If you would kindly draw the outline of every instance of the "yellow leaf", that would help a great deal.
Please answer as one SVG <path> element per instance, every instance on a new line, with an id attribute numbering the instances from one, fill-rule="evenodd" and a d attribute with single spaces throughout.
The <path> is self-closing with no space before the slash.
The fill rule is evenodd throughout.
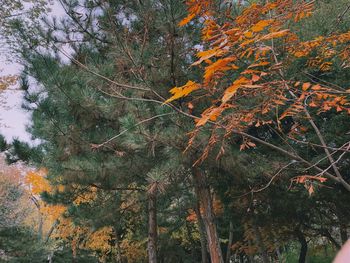
<path id="1" fill-rule="evenodd" d="M 180 98 L 188 96 L 190 93 L 200 88 L 199 84 L 196 83 L 192 81 L 188 81 L 184 86 L 179 87 L 175 87 L 169 91 L 169 92 L 174 95 L 168 99 L 164 102 L 164 104 Z"/>
<path id="2" fill-rule="evenodd" d="M 223 58 L 225 59 L 220 59 L 205 68 L 205 72 L 204 77 L 205 83 L 211 82 L 210 81 L 216 72 L 223 72 L 228 70 L 232 68 L 232 67 L 227 66 L 229 63 L 235 60 L 235 58 Z"/>
<path id="3" fill-rule="evenodd" d="M 265 27 L 269 26 L 271 24 L 272 20 L 262 20 L 260 21 L 254 25 L 251 29 L 253 32 L 259 32 L 265 29 Z"/>
<path id="4" fill-rule="evenodd" d="M 192 66 L 198 65 L 204 61 L 205 61 L 214 56 L 220 56 L 224 54 L 224 52 L 220 49 L 216 48 L 208 50 L 204 51 L 202 51 L 197 53 L 197 57 L 201 58 L 200 59 L 192 64 Z"/>
<path id="5" fill-rule="evenodd" d="M 284 29 L 286 30 L 282 30 L 277 32 L 273 32 L 266 35 L 259 39 L 262 40 L 266 40 L 282 37 L 286 35 L 289 31 L 288 29 Z"/>

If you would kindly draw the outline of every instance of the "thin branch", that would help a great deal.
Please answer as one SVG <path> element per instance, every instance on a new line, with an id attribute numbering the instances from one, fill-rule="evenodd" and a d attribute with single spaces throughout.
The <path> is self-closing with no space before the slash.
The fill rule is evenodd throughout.
<path id="1" fill-rule="evenodd" d="M 334 159 L 327 148 L 323 148 L 330 162 L 333 169 L 341 184 L 349 191 L 350 191 L 350 184 L 349 184 L 345 181 L 340 173 L 338 167 L 337 169 L 336 163 Z M 324 147 L 328 146 L 327 145 L 323 136 L 315 123 L 312 118 L 305 105 L 304 107 L 304 111 L 306 115 L 308 120 L 314 129 L 321 143 Z"/>
<path id="2" fill-rule="evenodd" d="M 336 165 L 344 156 L 347 152 L 343 152 L 340 156 L 325 169 L 324 172 L 319 173 L 317 176 L 320 175 L 322 175 L 327 171 L 333 167 L 333 165 Z M 347 149 L 348 151 L 350 148 L 350 144 L 349 142 Z"/>
<path id="3" fill-rule="evenodd" d="M 342 21 L 347 12 L 349 12 L 350 10 L 350 5 L 349 3 L 342 13 L 338 15 L 337 20 L 336 19 L 335 24 L 333 28 L 330 33 L 331 35 L 334 31 L 339 25 Z"/>
<path id="4" fill-rule="evenodd" d="M 273 176 L 272 177 L 268 183 L 269 184 L 267 184 L 263 187 L 259 189 L 255 190 L 253 188 L 252 192 L 254 193 L 257 193 L 262 191 L 268 188 L 277 176 L 285 169 L 291 165 L 296 163 L 295 161 L 291 161 L 291 162 L 284 166 Z"/>
<path id="5" fill-rule="evenodd" d="M 90 186 L 100 189 L 104 190 L 119 191 L 142 191 L 142 192 L 146 191 L 145 189 L 138 187 L 108 187 L 106 188 L 96 184 L 92 183 L 91 182 Z"/>
<path id="6" fill-rule="evenodd" d="M 153 116 L 153 117 L 146 119 L 141 121 L 129 128 L 128 128 L 104 142 L 93 147 L 95 149 L 97 149 L 114 140 L 121 136 L 127 132 L 144 123 L 155 119 L 158 118 L 174 114 L 174 112 L 170 113 L 167 113 Z"/>
<path id="7" fill-rule="evenodd" d="M 66 57 L 75 64 L 79 66 L 84 69 L 90 73 L 103 79 L 113 84 L 122 88 L 137 90 L 142 91 L 150 91 L 150 89 L 143 88 L 117 82 L 105 76 L 98 73 L 99 72 L 94 71 L 88 67 L 84 64 L 74 58 L 68 54 L 63 50 L 56 45 L 54 43 L 54 47 Z"/>

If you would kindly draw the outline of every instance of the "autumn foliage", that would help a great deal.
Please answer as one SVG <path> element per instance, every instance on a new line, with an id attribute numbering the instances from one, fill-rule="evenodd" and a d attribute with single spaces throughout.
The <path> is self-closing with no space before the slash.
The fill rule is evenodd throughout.
<path id="1" fill-rule="evenodd" d="M 172 96 L 166 101 L 168 102 L 191 95 L 194 99 L 192 104 L 196 107 L 200 100 L 209 100 L 209 106 L 203 110 L 200 117 L 195 119 L 196 123 L 196 129 L 191 136 L 195 136 L 204 124 L 211 123 L 212 136 L 209 142 L 209 147 L 215 144 L 219 139 L 215 133 L 218 128 L 226 131 L 224 137 L 247 130 L 251 125 L 256 127 L 273 123 L 279 127 L 280 121 L 289 116 L 303 115 L 306 108 L 316 109 L 318 113 L 332 110 L 350 112 L 348 97 L 349 93 L 346 87 L 342 88 L 312 77 L 306 82 L 293 76 L 288 76 L 288 68 L 295 63 L 300 63 L 300 75 L 308 74 L 309 70 L 314 69 L 324 72 L 332 71 L 334 67 L 340 67 L 344 69 L 349 66 L 349 49 L 350 33 L 331 33 L 327 36 L 321 36 L 305 41 L 298 36 L 297 32 L 293 32 L 293 25 L 312 15 L 315 3 L 307 1 L 278 0 L 280 1 L 268 1 L 264 4 L 256 3 L 246 6 L 240 15 L 232 17 L 229 6 L 225 11 L 218 12 L 214 1 L 187 1 L 189 15 L 179 23 L 183 26 L 200 21 L 202 25 L 202 40 L 203 50 L 197 53 L 198 60 L 191 65 L 195 67 L 200 67 L 203 71 L 203 77 L 196 82 L 191 80 L 181 87 L 176 87 L 171 90 Z M 245 147 L 254 146 L 246 143 Z"/>
<path id="2" fill-rule="evenodd" d="M 287 0 L 245 1 L 190 0 L 182 1 L 79 1 L 61 0 L 65 12 L 60 19 L 47 18 L 30 27 L 21 18 L 8 25 L 13 32 L 7 37 L 16 40 L 14 50 L 23 66 L 20 84 L 24 94 L 23 107 L 32 114 L 32 122 L 27 129 L 35 140 L 35 146 L 16 141 L 9 144 L 0 140 L 1 147 L 10 162 L 25 161 L 31 167 L 21 174 L 15 171 L 13 181 L 9 182 L 1 173 L 0 201 L 13 212 L 6 222 L 16 217 L 18 208 L 8 202 L 6 189 L 17 184 L 30 202 L 36 222 L 32 228 L 45 247 L 45 258 L 67 262 L 199 262 L 206 263 L 251 262 L 318 261 L 310 256 L 315 251 L 330 258 L 346 241 L 349 235 L 350 149 L 349 131 L 350 117 L 350 58 L 350 5 L 347 0 Z M 0 90 L 15 82 L 15 78 L 0 79 Z"/>

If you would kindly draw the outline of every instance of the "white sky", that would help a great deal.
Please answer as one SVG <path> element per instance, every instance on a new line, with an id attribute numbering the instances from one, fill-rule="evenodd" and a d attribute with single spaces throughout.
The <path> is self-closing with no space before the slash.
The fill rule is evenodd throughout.
<path id="1" fill-rule="evenodd" d="M 31 136 L 25 131 L 25 126 L 29 123 L 30 119 L 30 115 L 28 113 L 21 109 L 21 102 L 23 94 L 20 90 L 16 90 L 14 86 L 10 89 L 0 93 L 0 133 L 5 136 L 8 141 L 10 141 L 14 138 L 18 137 L 22 140 L 29 141 Z M 0 55 L 0 68 L 2 71 L 0 75 L 17 74 L 20 70 L 20 66 L 13 63 L 11 64 L 6 63 L 5 59 Z"/>
<path id="2" fill-rule="evenodd" d="M 7 141 L 10 142 L 14 138 L 18 138 L 24 141 L 30 142 L 30 135 L 26 131 L 26 127 L 30 122 L 30 114 L 22 109 L 21 108 L 22 101 L 23 95 L 23 91 L 17 90 L 14 87 L 6 91 L 0 93 L 0 134 L 4 135 Z M 18 74 L 21 69 L 20 65 L 13 63 L 7 63 L 4 54 L 1 54 L 1 48 L 0 50 L 0 76 L 11 74 Z M 63 13 L 63 11 L 59 4 L 56 2 L 52 8 L 52 12 L 51 15 L 56 16 L 61 16 Z"/>

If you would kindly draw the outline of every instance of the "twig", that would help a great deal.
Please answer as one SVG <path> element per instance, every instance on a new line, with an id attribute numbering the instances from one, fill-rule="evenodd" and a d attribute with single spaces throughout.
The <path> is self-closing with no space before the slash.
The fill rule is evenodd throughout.
<path id="1" fill-rule="evenodd" d="M 173 111 L 172 113 L 168 113 L 157 115 L 147 119 L 141 121 L 136 124 L 130 128 L 126 129 L 118 134 L 114 136 L 106 141 L 98 145 L 93 146 L 94 149 L 97 149 L 112 141 L 116 139 L 130 130 L 144 123 L 152 120 L 158 118 L 165 116 L 171 115 L 175 113 Z"/>

